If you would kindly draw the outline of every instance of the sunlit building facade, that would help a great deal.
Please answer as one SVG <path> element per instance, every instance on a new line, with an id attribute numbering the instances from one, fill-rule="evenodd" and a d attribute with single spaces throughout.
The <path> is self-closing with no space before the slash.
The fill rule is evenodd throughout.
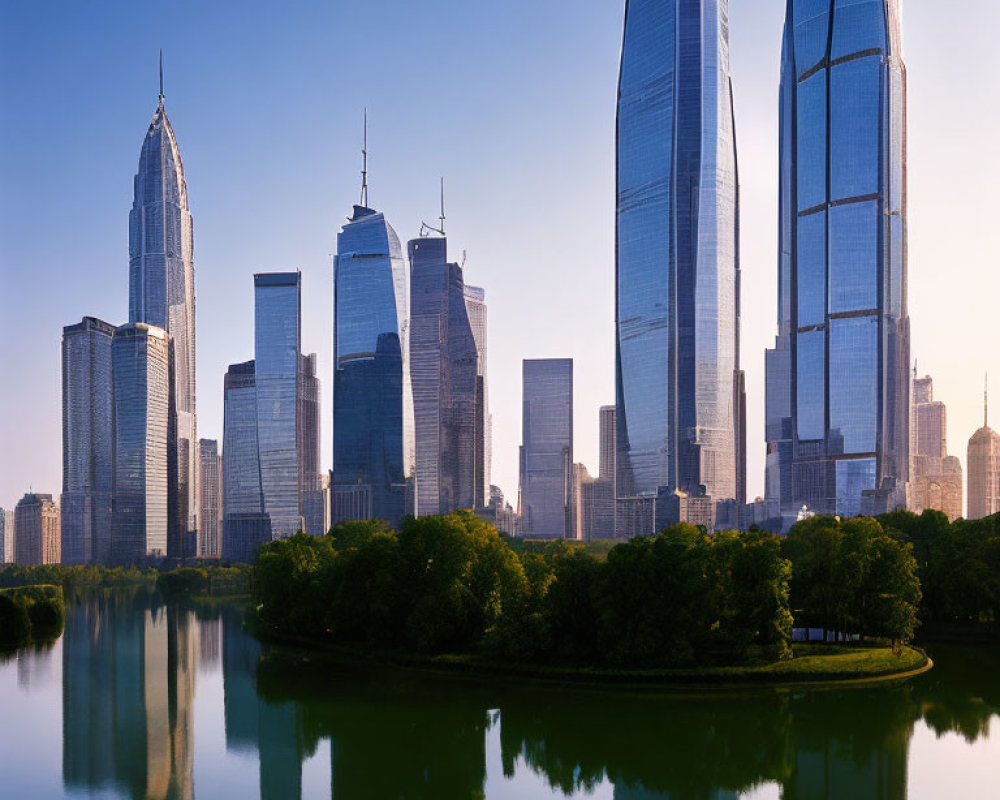
<path id="1" fill-rule="evenodd" d="M 446 514 L 459 509 L 473 509 L 482 502 L 481 469 L 477 477 L 476 456 L 484 452 L 482 422 L 477 427 L 477 395 L 479 360 L 477 345 L 467 310 L 462 266 L 447 261 L 447 238 L 441 237 L 420 237 L 409 242 L 408 248 L 411 271 L 411 303 L 410 370 L 413 394 L 415 430 L 416 506 L 419 515 Z"/>
<path id="2" fill-rule="evenodd" d="M 967 519 L 980 519 L 1000 513 L 1000 435 L 988 426 L 987 404 L 984 397 L 984 425 L 972 435 L 968 443 L 966 464 L 968 472 L 968 498 Z"/>
<path id="3" fill-rule="evenodd" d="M 523 361 L 522 445 L 520 451 L 520 497 L 521 535 L 527 538 L 575 538 L 571 505 L 573 498 L 573 359 L 538 359 Z"/>
<path id="4" fill-rule="evenodd" d="M 465 285 L 465 304 L 478 355 L 477 363 L 475 452 L 476 508 L 488 506 L 490 495 L 492 456 L 492 416 L 490 412 L 488 391 L 487 358 L 488 339 L 487 334 L 487 308 L 484 288 Z"/>
<path id="5" fill-rule="evenodd" d="M 141 322 L 117 327 L 112 344 L 112 363 L 115 424 L 111 559 L 118 564 L 138 564 L 149 558 L 162 558 L 168 556 L 168 540 L 176 507 L 170 503 L 170 479 L 176 467 L 173 461 L 175 429 L 170 400 L 172 338 L 162 329 Z"/>
<path id="6" fill-rule="evenodd" d="M 741 497 L 742 385 L 739 357 L 738 185 L 728 41 L 728 1 L 721 0 L 681 3 L 665 0 L 629 0 L 626 6 L 617 113 L 616 276 L 617 496 L 624 504 L 623 521 L 637 516 L 645 501 L 664 488 L 723 499 Z"/>
<path id="7" fill-rule="evenodd" d="M 915 374 L 912 387 L 911 432 L 911 480 L 909 491 L 908 508 L 918 514 L 927 509 L 935 509 L 943 512 L 953 521 L 963 515 L 963 475 L 960 460 L 947 454 L 947 416 L 944 404 L 934 400 L 932 377 L 917 378 Z"/>
<path id="8" fill-rule="evenodd" d="M 183 551 L 198 523 L 198 468 L 199 460 L 196 417 L 196 393 L 195 290 L 193 256 L 193 230 L 183 166 L 176 138 L 166 114 L 162 93 L 144 140 L 134 183 L 134 200 L 129 219 L 129 322 L 147 324 L 164 330 L 171 336 L 174 358 L 170 405 L 176 420 L 174 441 L 176 468 L 171 471 L 170 501 L 172 530 L 170 537 L 172 556 L 195 555 Z"/>
<path id="9" fill-rule="evenodd" d="M 219 558 L 221 552 L 221 515 L 222 493 L 221 459 L 219 455 L 217 440 L 201 439 L 199 443 L 200 465 L 200 500 L 199 509 L 200 517 L 198 529 L 199 533 L 199 557 Z"/>
<path id="10" fill-rule="evenodd" d="M 360 204 L 338 235 L 334 272 L 334 328 L 333 467 L 330 489 L 332 524 L 353 519 L 378 518 L 394 524 L 407 512 L 407 485 L 414 473 L 413 407 L 408 364 L 408 315 L 409 293 L 406 261 L 399 238 L 383 214 Z"/>
<path id="11" fill-rule="evenodd" d="M 902 507 L 909 474 L 909 323 L 907 313 L 905 72 L 901 50 L 900 8 L 897 0 L 789 0 L 784 34 L 780 98 L 780 211 L 778 340 L 767 359 L 768 497 L 782 500 L 786 513 L 800 507 L 847 517 Z"/>
<path id="12" fill-rule="evenodd" d="M 62 342 L 62 405 L 63 489 L 60 501 L 62 534 L 61 557 L 64 564 L 106 563 L 110 560 L 113 475 L 114 405 L 112 386 L 112 342 L 115 326 L 91 317 L 85 317 L 81 322 L 64 328 Z"/>
<path id="13" fill-rule="evenodd" d="M 61 560 L 60 510 L 50 494 L 29 493 L 24 495 L 15 508 L 15 527 L 18 533 L 15 542 L 15 564 L 26 565 L 60 564 Z"/>

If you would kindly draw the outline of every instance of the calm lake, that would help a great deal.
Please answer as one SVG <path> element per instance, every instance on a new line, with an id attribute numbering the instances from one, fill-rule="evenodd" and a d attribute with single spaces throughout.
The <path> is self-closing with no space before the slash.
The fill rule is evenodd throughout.
<path id="1" fill-rule="evenodd" d="M 82 797 L 137 800 L 242 798 L 356 800 L 595 797 L 619 800 L 764 798 L 853 800 L 1000 797 L 1000 726 L 992 724 L 1000 709 L 1000 649 L 948 646 L 930 648 L 938 667 L 907 684 L 863 689 L 654 694 L 604 691 L 527 682 L 469 679 L 407 671 L 351 667 L 261 644 L 241 630 L 242 612 L 236 607 L 195 608 L 165 603 L 145 591 L 119 590 L 71 596 L 64 635 L 51 647 L 26 649 L 0 660 L 0 796 L 6 800 Z"/>

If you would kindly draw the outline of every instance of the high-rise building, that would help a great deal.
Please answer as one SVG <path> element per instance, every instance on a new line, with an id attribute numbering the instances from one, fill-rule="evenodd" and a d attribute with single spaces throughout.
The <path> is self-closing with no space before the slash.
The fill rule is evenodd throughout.
<path id="1" fill-rule="evenodd" d="M 1000 435 L 988 426 L 988 405 L 984 396 L 984 425 L 972 435 L 968 443 L 966 467 L 968 471 L 968 499 L 967 518 L 971 520 L 980 519 L 1000 513 Z"/>
<path id="2" fill-rule="evenodd" d="M 655 0 L 628 0 L 626 5 L 617 116 L 616 275 L 617 496 L 626 504 L 638 505 L 664 488 L 721 499 L 740 497 L 742 383 L 739 356 L 738 184 L 729 61 L 727 0 L 678 3 Z"/>
<path id="3" fill-rule="evenodd" d="M 15 542 L 15 563 L 23 565 L 59 564 L 61 556 L 60 510 L 54 502 L 51 494 L 27 493 L 18 503 L 15 510 L 17 536 Z"/>
<path id="4" fill-rule="evenodd" d="M 615 481 L 616 471 L 616 432 L 617 410 L 614 405 L 599 407 L 599 478 Z"/>
<path id="5" fill-rule="evenodd" d="M 0 557 L 4 563 L 14 563 L 15 557 L 15 541 L 16 537 L 15 516 L 15 510 L 11 509 L 5 510 L 0 508 L 0 524 L 3 528 L 3 540 L 0 546 Z"/>
<path id="6" fill-rule="evenodd" d="M 270 517 L 264 511 L 257 429 L 257 403 L 254 361 L 229 365 L 224 382 L 224 430 L 222 464 L 222 491 L 223 521 L 221 558 L 228 562 L 251 563 L 259 545 L 271 539 Z"/>
<path id="7" fill-rule="evenodd" d="M 134 201 L 129 220 L 129 323 L 144 323 L 164 330 L 171 336 L 173 352 L 170 405 L 176 431 L 170 483 L 171 526 L 170 547 L 172 557 L 185 557 L 185 545 L 198 523 L 198 445 L 196 419 L 196 399 L 195 288 L 193 258 L 193 230 L 183 166 L 177 141 L 165 111 L 161 79 L 159 102 L 143 142 L 134 183 Z"/>
<path id="8" fill-rule="evenodd" d="M 522 444 L 520 451 L 520 499 L 521 533 L 528 538 L 573 538 L 571 507 L 573 467 L 573 359 L 523 360 Z"/>
<path id="9" fill-rule="evenodd" d="M 412 239 L 408 245 L 411 274 L 411 303 L 410 370 L 414 405 L 416 472 L 416 510 L 420 515 L 449 513 L 458 509 L 473 509 L 483 501 L 476 468 L 476 454 L 484 452 L 481 441 L 477 441 L 477 417 L 478 352 L 466 305 L 462 266 L 447 261 L 447 239 L 443 236 Z"/>
<path id="10" fill-rule="evenodd" d="M 905 71 L 901 50 L 900 2 L 893 0 L 846 3 L 841 0 L 788 0 L 784 35 L 780 98 L 778 339 L 767 359 L 768 415 L 769 499 L 782 498 L 786 515 L 806 505 L 812 512 L 854 516 L 903 506 L 909 474 L 909 325 L 907 308 Z"/>
<path id="11" fill-rule="evenodd" d="M 933 380 L 928 376 L 917 378 L 914 370 L 912 393 L 913 400 L 911 412 L 911 445 L 910 449 L 912 461 L 908 508 L 918 514 L 927 508 L 943 511 L 952 521 L 962 516 L 962 468 L 959 459 L 947 454 L 946 431 L 946 410 L 944 404 L 933 399 Z"/>
<path id="12" fill-rule="evenodd" d="M 114 403 L 112 387 L 112 342 L 115 326 L 91 317 L 85 317 L 81 322 L 63 328 L 62 355 L 63 489 L 61 498 L 62 564 L 108 563 L 111 555 L 111 514 L 113 479 Z"/>
<path id="13" fill-rule="evenodd" d="M 492 417 L 489 406 L 487 371 L 487 308 L 485 300 L 485 290 L 479 287 L 465 286 L 465 304 L 478 354 L 477 364 L 475 456 L 477 508 L 488 506 L 490 498 L 490 488 L 492 477 Z"/>
<path id="14" fill-rule="evenodd" d="M 111 558 L 115 563 L 139 563 L 150 557 L 162 558 L 168 556 L 168 537 L 180 528 L 171 524 L 175 507 L 170 502 L 171 479 L 176 471 L 174 439 L 176 432 L 171 406 L 170 380 L 172 373 L 172 343 L 170 335 L 162 329 L 143 323 L 133 323 L 116 328 L 112 343 L 112 364 L 115 425 Z"/>
<path id="15" fill-rule="evenodd" d="M 312 535 L 324 535 L 329 528 L 324 523 L 326 512 L 321 510 L 324 504 L 330 506 L 323 487 L 324 478 L 320 473 L 320 384 L 317 374 L 317 355 L 313 354 L 299 356 L 298 399 L 296 445 L 298 450 L 299 500 L 302 530 Z"/>
<path id="16" fill-rule="evenodd" d="M 218 452 L 218 441 L 202 438 L 199 443 L 200 461 L 200 497 L 199 510 L 200 516 L 198 528 L 199 534 L 199 557 L 213 557 L 221 556 L 222 480 L 221 459 Z"/>

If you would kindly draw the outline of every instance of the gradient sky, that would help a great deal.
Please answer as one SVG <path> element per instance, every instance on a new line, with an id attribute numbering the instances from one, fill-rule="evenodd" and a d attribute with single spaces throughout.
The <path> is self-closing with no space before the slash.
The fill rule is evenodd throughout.
<path id="1" fill-rule="evenodd" d="M 164 49 L 166 103 L 183 155 L 195 228 L 199 435 L 222 438 L 222 378 L 228 364 L 252 357 L 252 272 L 298 268 L 303 272 L 303 348 L 318 353 L 323 396 L 323 465 L 331 467 L 332 255 L 338 230 L 358 197 L 362 108 L 369 107 L 370 204 L 385 212 L 404 242 L 437 216 L 438 176 L 446 177 L 449 244 L 454 260 L 467 251 L 466 282 L 485 287 L 489 309 L 489 379 L 494 421 L 494 480 L 515 500 L 521 404 L 520 361 L 526 357 L 574 357 L 576 458 L 597 473 L 598 406 L 613 402 L 614 116 L 624 0 L 284 2 L 62 2 L 0 4 L 0 501 L 7 508 L 29 489 L 57 494 L 61 487 L 60 329 L 88 314 L 118 324 L 127 319 L 128 215 L 141 142 L 157 101 L 157 48 Z M 993 329 L 1000 288 L 992 246 L 1000 159 L 996 145 L 996 89 L 1000 64 L 994 56 L 1000 8 L 986 0 L 924 1 L 906 7 L 904 38 L 909 80 L 909 267 L 913 354 L 949 410 L 950 451 L 964 460 L 966 439 L 982 422 L 982 374 L 992 371 L 1000 392 L 1000 358 Z M 784 0 L 734 0 L 731 11 L 731 42 L 742 194 L 743 358 L 748 390 L 749 496 L 763 492 L 763 354 L 775 332 L 777 196 L 777 95 Z"/>

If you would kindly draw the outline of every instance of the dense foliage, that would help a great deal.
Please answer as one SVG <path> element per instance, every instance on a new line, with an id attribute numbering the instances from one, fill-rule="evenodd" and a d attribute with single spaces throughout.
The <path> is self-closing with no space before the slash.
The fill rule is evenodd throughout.
<path id="1" fill-rule="evenodd" d="M 157 572 L 151 569 L 141 570 L 134 568 L 108 568 L 96 565 L 70 566 L 55 564 L 33 566 L 13 564 L 0 565 L 0 588 L 42 585 L 60 585 L 66 588 L 88 586 L 122 586 L 143 583 L 152 583 L 156 580 Z"/>
<path id="2" fill-rule="evenodd" d="M 603 560 L 565 542 L 515 552 L 493 528 L 469 513 L 405 520 L 397 534 L 378 523 L 352 523 L 336 526 L 327 537 L 297 536 L 262 546 L 256 565 L 254 582 L 262 624 L 282 634 L 385 649 L 405 649 L 424 653 L 477 652 L 501 659 L 535 663 L 606 663 L 623 666 L 662 666 L 742 662 L 755 657 L 771 659 L 787 656 L 792 622 L 788 602 L 789 563 L 782 557 L 780 539 L 765 533 L 727 533 L 709 537 L 691 525 L 676 525 L 654 538 L 637 539 L 614 547 Z"/>
<path id="3" fill-rule="evenodd" d="M 209 565 L 196 568 L 192 567 L 179 568 L 159 575 L 156 579 L 156 587 L 162 594 L 172 596 L 183 595 L 206 596 L 233 596 L 250 594 L 252 571 L 249 566 L 240 564 L 233 567 L 224 567 Z"/>
<path id="4" fill-rule="evenodd" d="M 65 603 L 61 586 L 39 585 L 15 588 L 0 589 L 0 646 L 7 647 L 19 646 L 31 640 L 42 641 L 55 638 L 62 630 L 65 613 Z"/>

